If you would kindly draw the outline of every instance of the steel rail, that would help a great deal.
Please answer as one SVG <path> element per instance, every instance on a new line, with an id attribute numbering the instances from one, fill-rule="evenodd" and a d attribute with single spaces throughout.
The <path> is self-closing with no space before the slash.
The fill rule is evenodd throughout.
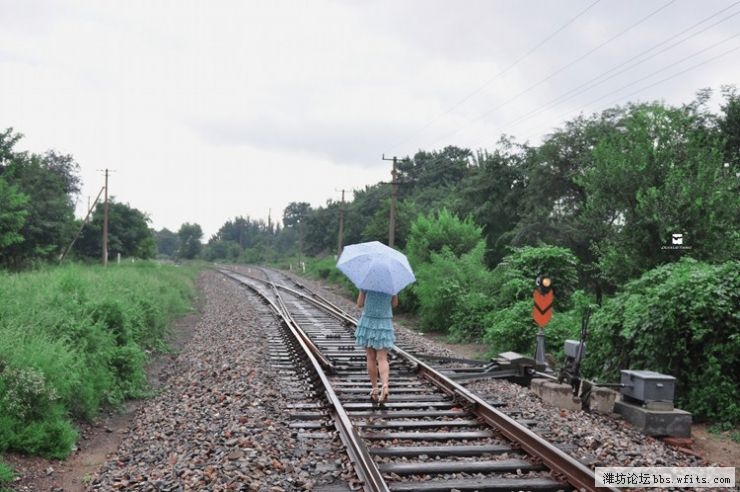
<path id="1" fill-rule="evenodd" d="M 578 489 L 592 492 L 607 491 L 616 492 L 620 489 L 605 487 L 596 487 L 595 476 L 591 470 L 577 460 L 553 445 L 529 429 L 520 424 L 456 382 L 448 378 L 415 357 L 399 348 L 395 348 L 399 355 L 415 365 L 416 371 L 446 393 L 466 403 L 472 413 L 482 418 L 508 438 L 519 445 L 530 454 L 538 458 L 557 475 L 562 476 L 564 480 Z"/>
<path id="2" fill-rule="evenodd" d="M 578 489 L 593 492 L 611 491 L 616 492 L 620 489 L 605 487 L 596 487 L 595 476 L 591 470 L 580 462 L 524 426 L 518 423 L 458 383 L 402 349 L 394 346 L 394 352 L 411 364 L 419 374 L 441 390 L 453 397 L 464 401 L 473 413 L 497 429 L 510 440 L 521 446 L 525 451 L 541 460 L 553 473 L 562 477 L 567 482 Z M 278 284 L 278 288 L 290 290 L 296 295 L 300 295 L 307 299 L 311 299 L 317 307 L 332 306 L 326 310 L 332 312 L 336 310 L 342 313 L 342 319 L 349 321 L 356 325 L 356 320 L 334 306 L 331 302 L 321 297 L 321 302 L 314 301 L 311 297 Z"/>
<path id="3" fill-rule="evenodd" d="M 219 269 L 219 272 L 243 284 L 262 297 L 269 303 L 275 312 L 283 318 L 284 322 L 289 323 L 297 324 L 293 318 L 278 292 L 278 285 L 268 280 L 258 278 L 238 273 L 223 269 Z M 314 356 L 319 362 L 322 368 L 332 374 L 336 371 L 334 365 L 305 333 L 303 330 L 298 330 L 297 334 L 307 346 Z M 278 303 L 273 301 L 249 284 L 241 279 L 245 278 L 265 284 L 270 287 Z"/>
<path id="4" fill-rule="evenodd" d="M 605 487 L 596 487 L 594 473 L 580 462 L 497 409 L 461 385 L 399 347 L 394 347 L 393 351 L 410 365 L 417 374 L 445 393 L 464 404 L 470 411 L 520 447 L 548 467 L 554 475 L 579 490 L 594 492 L 607 491 L 616 492 L 620 489 Z M 283 289 L 295 296 L 302 298 L 347 323 L 356 324 L 356 319 L 322 297 L 308 295 L 281 284 L 272 284 L 275 289 Z M 347 424 L 351 430 L 352 425 L 332 389 L 332 398 L 347 419 Z M 383 481 L 383 488 L 372 490 L 389 490 Z M 359 439 L 356 432 L 352 432 L 355 438 Z M 325 384 L 332 388 L 327 379 Z M 373 460 L 368 453 L 367 458 Z"/>
<path id="5" fill-rule="evenodd" d="M 336 427 L 345 446 L 358 477 L 362 481 L 364 490 L 368 492 L 391 492 L 388 487 L 362 438 L 358 434 L 320 363 L 314 352 L 306 343 L 304 331 L 287 311 L 279 293 L 275 292 L 278 299 L 277 303 L 268 298 L 264 293 L 230 273 L 220 270 L 224 274 L 248 287 L 254 292 L 266 300 L 276 314 L 282 318 L 284 325 L 291 333 L 295 342 L 300 346 L 322 384 L 326 398 L 332 412 Z M 249 279 L 271 284 L 274 290 L 275 286 L 272 282 L 259 279 L 254 279 L 250 277 Z"/>

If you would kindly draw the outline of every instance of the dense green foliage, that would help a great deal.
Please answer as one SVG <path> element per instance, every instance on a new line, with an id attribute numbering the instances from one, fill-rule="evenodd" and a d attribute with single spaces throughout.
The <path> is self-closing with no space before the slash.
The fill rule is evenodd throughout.
<path id="1" fill-rule="evenodd" d="M 309 273 L 353 288 L 334 267 L 338 246 L 372 240 L 388 242 L 391 211 L 395 214 L 395 247 L 407 252 L 418 281 L 401 293 L 401 309 L 417 314 L 424 330 L 446 333 L 453 340 L 486 342 L 491 353 L 512 350 L 533 354 L 537 328 L 532 319 L 534 279 L 540 272 L 551 275 L 555 296 L 554 316 L 545 329 L 548 351 L 559 357 L 564 338 L 577 338 L 584 309 L 594 309 L 585 368 L 591 376 L 614 382 L 620 369 L 641 368 L 669 373 L 677 378 L 677 400 L 699 420 L 738 423 L 739 378 L 738 261 L 740 252 L 740 100 L 734 87 L 723 87 L 719 105 L 710 105 L 711 91 L 701 91 L 689 104 L 632 103 L 568 121 L 535 146 L 502 136 L 491 150 L 472 150 L 450 146 L 398 160 L 395 209 L 391 210 L 391 185 L 385 181 L 354 191 L 351 199 L 315 208 L 304 202 L 292 202 L 282 213 L 282 225 L 242 217 L 230 218 L 204 246 L 201 226 L 185 222 L 178 231 L 148 231 L 146 214 L 111 200 L 109 253 L 130 256 L 253 263 L 275 262 L 300 272 L 305 262 Z M 0 338 L 0 410 L 13 410 L 15 416 L 0 412 L 0 449 L 15 447 L 50 455 L 63 455 L 75 436 L 68 419 L 92 416 L 99 405 L 141 393 L 144 383 L 140 366 L 147 348 L 161 344 L 161 316 L 148 303 L 157 296 L 117 278 L 115 296 L 113 284 L 92 289 L 79 271 L 61 269 L 58 277 L 44 270 L 35 274 L 46 281 L 40 289 L 23 288 L 15 277 L 0 277 L 0 328 L 10 336 Z M 72 258 L 99 261 L 103 211 L 98 203 L 88 225 L 72 217 L 74 198 L 80 187 L 73 158 L 50 151 L 41 156 L 14 150 L 21 136 L 9 129 L 0 134 L 0 267 L 17 270 L 54 261 L 82 228 Z M 16 290 L 28 298 L 13 305 L 4 295 Z M 151 339 L 141 327 L 149 323 L 158 324 Z M 5 309 L 24 317 L 19 322 L 5 316 Z M 22 433 L 2 429 L 15 429 L 19 419 L 24 422 Z M 674 243 L 674 234 L 682 234 L 682 244 Z"/>
<path id="2" fill-rule="evenodd" d="M 484 339 L 493 352 L 512 350 L 524 353 L 533 353 L 533 345 L 538 329 L 532 318 L 534 281 L 539 274 L 547 274 L 553 281 L 552 287 L 554 295 L 553 320 L 546 326 L 549 348 L 553 353 L 558 353 L 565 339 L 578 334 L 579 324 L 572 324 L 573 313 L 569 313 L 574 304 L 572 300 L 575 285 L 577 285 L 577 259 L 568 249 L 558 247 L 543 246 L 513 249 L 492 272 L 492 283 L 496 286 L 492 297 L 493 309 L 484 316 L 486 328 Z"/>
<path id="3" fill-rule="evenodd" d="M 675 355 L 667 365 L 661 343 L 644 333 L 647 321 L 674 343 L 680 341 L 685 317 L 663 315 L 650 299 L 635 300 L 630 306 L 643 308 L 623 313 L 626 293 L 642 275 L 654 282 L 663 268 L 699 260 L 707 285 L 718 285 L 740 256 L 740 178 L 738 151 L 740 139 L 740 101 L 734 88 L 722 88 L 719 115 L 710 111 L 711 90 L 700 91 L 692 103 L 676 107 L 658 103 L 635 103 L 576 118 L 550 134 L 538 147 L 501 138 L 495 149 L 474 152 L 449 146 L 440 152 L 422 152 L 398 162 L 398 198 L 396 212 L 396 245 L 407 253 L 418 281 L 402 293 L 402 306 L 418 315 L 422 329 L 445 333 L 455 340 L 483 340 L 493 354 L 507 349 L 533 354 L 537 329 L 532 319 L 534 280 L 539 273 L 548 273 L 554 282 L 555 301 L 554 316 L 545 329 L 548 351 L 560 358 L 564 339 L 578 337 L 584 311 L 595 311 L 591 327 L 602 322 L 616 331 L 612 338 L 595 334 L 589 345 L 605 345 L 601 353 L 590 349 L 586 358 L 613 369 L 597 376 L 612 381 L 619 376 L 615 369 L 638 363 L 647 369 L 668 372 L 679 379 L 677 398 L 694 411 L 694 419 L 737 420 L 731 400 L 738 395 L 726 386 L 740 387 L 740 378 L 722 355 L 740 334 L 736 317 L 725 324 L 725 343 L 705 336 L 694 360 Z M 380 183 L 355 192 L 354 201 L 344 205 L 344 244 L 387 238 L 391 186 Z M 324 209 L 301 209 L 307 229 L 293 236 L 295 248 L 325 256 L 333 250 L 338 207 L 332 202 Z M 688 294 L 679 304 L 699 324 L 710 327 L 718 319 L 728 320 L 724 304 Z M 629 331 L 630 343 L 618 337 Z M 693 369 L 704 360 L 702 371 Z M 627 360 L 622 351 L 636 358 Z"/>
<path id="4" fill-rule="evenodd" d="M 71 155 L 63 155 L 51 150 L 42 155 L 16 151 L 15 147 L 22 137 L 9 128 L 0 134 L 0 266 L 7 269 L 18 270 L 46 263 L 55 263 L 74 245 L 70 256 L 85 260 L 98 260 L 102 258 L 103 204 L 98 202 L 93 212 L 90 222 L 85 224 L 74 218 L 74 202 L 80 191 L 79 167 Z M 156 244 L 153 233 L 148 226 L 149 218 L 143 213 L 126 205 L 120 204 L 111 199 L 108 205 L 109 217 L 108 253 L 112 257 L 121 256 L 146 259 L 154 256 Z"/>
<path id="5" fill-rule="evenodd" d="M 445 209 L 437 213 L 419 217 L 412 225 L 407 247 L 409 260 L 415 271 L 417 282 L 410 287 L 410 301 L 417 309 L 422 329 L 429 331 L 449 332 L 454 320 L 463 321 L 456 314 L 460 303 L 467 292 L 480 290 L 486 282 L 486 270 L 483 263 L 485 245 L 481 235 L 481 229 L 473 223 L 471 219 L 460 220 Z M 466 334 L 458 330 L 455 331 L 463 338 L 473 338 L 475 334 Z"/>
<path id="6" fill-rule="evenodd" d="M 201 240 L 203 235 L 200 225 L 196 224 L 184 223 L 178 231 L 179 242 L 178 257 L 183 259 L 190 260 L 197 258 L 201 254 L 202 248 Z"/>
<path id="7" fill-rule="evenodd" d="M 618 380 L 620 369 L 648 369 L 677 377 L 676 392 L 677 400 L 681 407 L 704 418 L 740 423 L 740 311 L 740 261 L 733 261 L 712 265 L 689 258 L 648 271 L 638 279 L 630 282 L 614 297 L 607 300 L 593 318 L 587 358 L 584 368 L 589 374 L 602 380 Z"/>
<path id="8" fill-rule="evenodd" d="M 18 269 L 35 262 L 53 260 L 74 235 L 74 206 L 73 197 L 79 190 L 78 166 L 70 156 L 50 151 L 44 155 L 28 154 L 24 152 L 16 152 L 13 148 L 22 137 L 10 128 L 0 134 L 0 203 L 4 206 L 0 211 L 0 265 L 11 268 Z"/>
<path id="9" fill-rule="evenodd" d="M 660 249 L 671 242 L 672 233 L 684 233 L 684 241 L 692 246 L 691 254 L 694 258 L 721 260 L 738 257 L 738 243 L 727 241 L 737 229 L 736 219 L 740 205 L 736 183 L 725 174 L 722 135 L 715 131 L 706 131 L 707 117 L 694 106 L 686 108 L 668 108 L 658 105 L 646 105 L 633 108 L 620 121 L 621 132 L 613 132 L 599 141 L 593 151 L 593 161 L 580 180 L 587 196 L 585 216 L 591 221 L 609 225 L 608 233 L 594 239 L 600 272 L 617 285 L 663 263 L 680 258 L 682 251 Z"/>
<path id="10" fill-rule="evenodd" d="M 144 368 L 150 350 L 164 350 L 168 323 L 173 316 L 185 312 L 193 293 L 193 270 L 140 262 L 133 265 L 123 265 L 110 268 L 70 266 L 19 274 L 0 274 L 0 452 L 9 449 L 59 458 L 68 455 L 77 436 L 72 419 L 89 419 L 95 415 L 102 405 L 117 405 L 127 398 L 144 396 L 148 388 Z"/>
<path id="11" fill-rule="evenodd" d="M 1 461 L 0 462 L 0 486 L 5 483 L 8 483 L 12 481 L 15 475 L 15 474 L 11 467 Z M 7 490 L 0 487 L 0 492 Z"/>
<path id="12" fill-rule="evenodd" d="M 132 258 L 147 259 L 154 258 L 156 251 L 156 245 L 155 238 L 148 226 L 149 218 L 140 211 L 129 206 L 110 200 L 108 208 L 108 250 L 109 258 L 113 259 L 120 255 L 124 258 Z M 74 249 L 78 256 L 88 258 L 96 258 L 100 256 L 102 249 L 102 236 L 104 217 L 104 207 L 96 207 L 91 220 L 82 230 Z"/>

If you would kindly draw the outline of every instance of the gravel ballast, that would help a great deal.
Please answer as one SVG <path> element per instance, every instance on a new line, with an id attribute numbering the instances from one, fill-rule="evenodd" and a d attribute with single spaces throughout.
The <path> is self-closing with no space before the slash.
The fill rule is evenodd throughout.
<path id="1" fill-rule="evenodd" d="M 354 477 L 337 437 L 318 444 L 303 442 L 290 427 L 290 400 L 296 398 L 295 391 L 284 388 L 270 359 L 270 322 L 264 305 L 247 296 L 247 291 L 216 272 L 208 271 L 201 274 L 199 282 L 202 298 L 202 313 L 192 336 L 172 363 L 160 372 L 160 392 L 138 411 L 119 448 L 91 479 L 87 490 L 238 490 L 271 491 L 311 490 L 324 485 L 352 484 Z M 644 436 L 619 419 L 578 411 L 566 412 L 546 405 L 526 388 L 499 380 L 481 380 L 466 385 L 485 398 L 505 403 L 521 412 L 521 418 L 539 420 L 538 431 L 590 466 L 709 466 L 698 458 L 678 451 L 657 440 Z M 398 342 L 416 345 L 421 353 L 444 356 L 457 355 L 412 330 L 397 325 Z M 356 316 L 360 312 L 351 300 L 310 281 L 299 281 Z"/>

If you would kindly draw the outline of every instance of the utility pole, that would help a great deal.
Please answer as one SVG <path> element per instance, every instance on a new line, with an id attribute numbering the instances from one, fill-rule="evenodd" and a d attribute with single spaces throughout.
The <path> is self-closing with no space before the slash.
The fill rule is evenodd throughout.
<path id="1" fill-rule="evenodd" d="M 397 183 L 397 158 L 395 155 L 392 159 L 386 158 L 383 153 L 382 160 L 391 161 L 393 162 L 392 172 L 391 173 L 392 177 L 391 186 L 391 199 L 389 217 L 389 224 L 388 247 L 394 247 L 395 237 L 396 202 L 398 192 Z"/>
<path id="2" fill-rule="evenodd" d="M 302 270 L 303 272 L 302 265 L 303 243 L 303 224 L 304 220 L 298 219 L 299 231 L 299 241 L 298 264 L 298 268 Z"/>
<path id="3" fill-rule="evenodd" d="M 104 188 L 105 192 L 104 197 L 104 221 L 103 225 L 102 252 L 102 258 L 103 266 L 107 268 L 108 258 L 108 214 L 109 210 L 108 205 L 108 181 L 109 171 L 106 167 L 105 172 L 105 181 Z"/>
<path id="4" fill-rule="evenodd" d="M 339 211 L 339 224 L 338 241 L 337 258 L 341 255 L 343 247 L 343 240 L 344 218 L 344 198 L 345 190 L 341 190 L 342 194 Z"/>
<path id="5" fill-rule="evenodd" d="M 104 192 L 104 217 L 103 224 L 102 247 L 102 263 L 105 268 L 108 263 L 108 226 L 109 218 L 108 185 L 109 174 L 114 171 L 107 169 L 99 170 L 104 172 L 105 179 L 103 188 Z"/>

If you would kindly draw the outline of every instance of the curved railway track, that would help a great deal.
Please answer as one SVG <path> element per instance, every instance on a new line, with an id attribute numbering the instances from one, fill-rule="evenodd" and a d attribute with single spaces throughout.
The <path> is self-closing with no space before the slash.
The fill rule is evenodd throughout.
<path id="1" fill-rule="evenodd" d="M 494 491 L 527 490 L 537 491 L 596 490 L 593 472 L 589 468 L 534 433 L 527 425 L 496 409 L 496 404 L 485 401 L 401 348 L 396 346 L 391 355 L 391 395 L 386 405 L 376 405 L 368 397 L 370 386 L 366 371 L 364 350 L 355 347 L 353 334 L 356 320 L 340 308 L 278 272 L 262 269 L 250 269 L 251 275 L 224 269 L 219 271 L 259 295 L 281 321 L 285 340 L 292 348 L 282 363 L 304 365 L 318 402 L 295 407 L 295 428 L 305 432 L 320 432 L 333 427 L 339 433 L 363 489 L 369 491 Z"/>

